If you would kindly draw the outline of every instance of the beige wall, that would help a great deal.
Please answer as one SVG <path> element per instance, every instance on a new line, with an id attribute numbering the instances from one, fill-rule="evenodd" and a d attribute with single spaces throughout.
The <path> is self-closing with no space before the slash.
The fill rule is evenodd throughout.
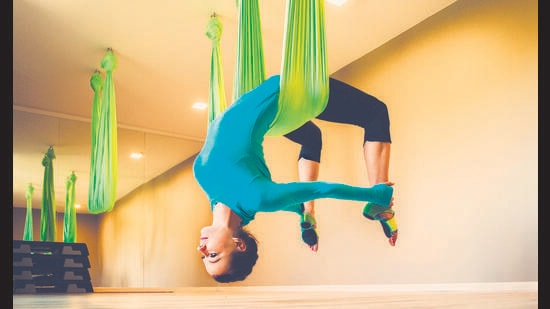
<path id="1" fill-rule="evenodd" d="M 229 285 L 265 285 L 439 283 L 538 281 L 538 198 L 538 130 L 538 2 L 531 0 L 459 0 L 448 8 L 332 75 L 384 100 L 389 107 L 393 142 L 390 177 L 396 183 L 395 204 L 400 233 L 397 247 L 390 247 L 378 224 L 361 217 L 362 203 L 327 199 L 317 201 L 317 215 L 320 237 L 319 253 L 310 252 L 300 241 L 297 215 L 290 213 L 259 214 L 248 227 L 260 240 L 259 259 L 254 271 L 246 281 Z M 163 287 L 218 286 L 206 275 L 196 249 L 200 227 L 209 224 L 211 215 L 206 198 L 193 179 L 190 159 L 116 203 L 113 211 L 104 215 L 100 223 L 97 246 L 99 280 L 94 286 L 131 287 Z M 361 150 L 362 132 L 356 128 L 318 121 L 325 134 L 320 179 L 368 186 Z M 298 147 L 282 137 L 267 137 L 265 144 L 266 159 L 276 181 L 296 181 Z"/>
<path id="2" fill-rule="evenodd" d="M 376 95 L 389 104 L 393 137 L 391 177 L 396 183 L 396 201 L 401 234 L 398 252 L 386 253 L 384 261 L 395 270 L 375 272 L 383 279 L 372 278 L 368 282 L 427 282 L 514 281 L 537 280 L 538 266 L 537 234 L 538 178 L 538 62 L 537 1 L 471 1 L 458 2 L 439 14 L 364 58 L 335 74 Z"/>

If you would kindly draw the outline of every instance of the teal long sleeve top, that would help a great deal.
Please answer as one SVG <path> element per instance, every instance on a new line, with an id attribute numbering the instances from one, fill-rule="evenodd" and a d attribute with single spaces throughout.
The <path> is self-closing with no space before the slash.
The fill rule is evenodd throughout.
<path id="1" fill-rule="evenodd" d="M 358 187 L 322 181 L 278 183 L 274 182 L 265 161 L 263 147 L 264 138 L 278 110 L 279 87 L 280 75 L 274 75 L 241 97 L 210 123 L 204 145 L 192 164 L 195 178 L 208 197 L 212 209 L 217 202 L 225 204 L 241 218 L 243 227 L 253 220 L 257 212 L 291 211 L 302 214 L 302 202 L 323 198 L 331 198 L 371 202 L 384 206 L 389 205 L 393 192 L 393 188 L 383 184 L 376 185 L 370 188 Z"/>

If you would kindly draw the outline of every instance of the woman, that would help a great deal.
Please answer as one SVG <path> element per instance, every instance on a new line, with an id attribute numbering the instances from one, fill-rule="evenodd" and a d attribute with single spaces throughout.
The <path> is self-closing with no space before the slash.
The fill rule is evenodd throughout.
<path id="1" fill-rule="evenodd" d="M 257 212 L 291 211 L 305 217 L 302 221 L 306 222 L 308 218 L 304 214 L 305 207 L 303 203 L 320 198 L 331 198 L 371 202 L 379 206 L 373 218 L 380 213 L 385 213 L 393 204 L 393 182 L 380 183 L 368 188 L 358 187 L 337 183 L 314 181 L 283 183 L 274 182 L 266 165 L 262 145 L 264 137 L 277 113 L 279 92 L 280 77 L 275 75 L 241 97 L 229 107 L 210 124 L 205 142 L 193 165 L 195 178 L 208 196 L 213 213 L 212 225 L 202 228 L 198 249 L 202 254 L 205 267 L 208 273 L 218 282 L 229 282 L 243 280 L 250 274 L 257 260 L 257 240 L 243 228 L 254 218 Z"/>

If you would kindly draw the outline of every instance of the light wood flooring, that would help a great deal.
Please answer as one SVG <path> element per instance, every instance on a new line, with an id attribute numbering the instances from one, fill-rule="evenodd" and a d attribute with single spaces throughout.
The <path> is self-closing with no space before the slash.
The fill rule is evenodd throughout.
<path id="1" fill-rule="evenodd" d="M 26 308 L 56 309 L 67 308 L 103 308 L 107 309 L 124 308 L 235 308 L 244 309 L 267 308 L 326 308 L 337 309 L 366 308 L 370 309 L 457 308 L 501 309 L 514 308 L 538 308 L 538 288 L 536 283 L 490 287 L 456 288 L 442 287 L 435 290 L 431 287 L 424 289 L 420 288 L 410 289 L 395 287 L 336 286 L 282 287 L 256 287 L 182 288 L 170 289 L 154 288 L 150 289 L 138 288 L 133 289 L 95 288 L 93 293 L 44 294 L 13 294 L 13 308 L 21 309 Z"/>

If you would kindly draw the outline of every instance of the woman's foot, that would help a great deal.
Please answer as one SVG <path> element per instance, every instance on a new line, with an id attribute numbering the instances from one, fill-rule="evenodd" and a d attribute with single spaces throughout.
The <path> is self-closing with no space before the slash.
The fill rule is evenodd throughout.
<path id="1" fill-rule="evenodd" d="M 394 219 L 395 213 L 393 209 L 392 210 L 393 203 L 390 203 L 390 206 L 381 206 L 370 202 L 365 205 L 363 212 L 363 216 L 371 220 L 380 221 L 383 229 L 384 233 L 388 239 L 391 246 L 395 246 L 397 239 L 398 233 L 397 224 L 395 218 Z"/>
<path id="2" fill-rule="evenodd" d="M 318 236 L 316 228 L 317 228 L 316 222 L 314 216 L 309 213 L 304 212 L 301 217 L 300 228 L 301 226 L 301 235 L 302 239 L 308 246 L 312 251 L 317 252 L 318 248 Z"/>
<path id="3" fill-rule="evenodd" d="M 388 220 L 394 217 L 395 213 L 391 206 L 382 206 L 369 202 L 368 202 L 363 209 L 363 216 L 371 220 L 384 221 Z"/>
<path id="4" fill-rule="evenodd" d="M 395 246 L 397 240 L 398 234 L 397 224 L 395 219 L 393 216 L 392 218 L 388 220 L 383 221 L 385 220 L 380 221 L 382 227 L 385 234 L 388 239 L 391 246 Z"/>

